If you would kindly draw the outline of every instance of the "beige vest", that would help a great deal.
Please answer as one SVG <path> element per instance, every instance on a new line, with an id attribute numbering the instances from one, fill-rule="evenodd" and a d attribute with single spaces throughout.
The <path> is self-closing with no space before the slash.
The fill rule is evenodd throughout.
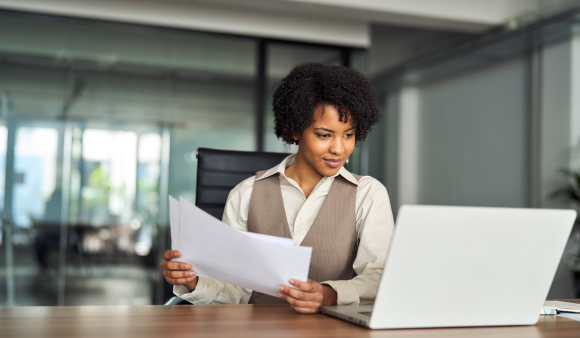
<path id="1" fill-rule="evenodd" d="M 332 280 L 347 280 L 353 278 L 353 263 L 356 257 L 357 247 L 356 214 L 355 216 L 357 186 L 339 175 L 335 179 L 315 220 L 301 245 L 313 248 L 308 278 L 318 282 Z M 248 231 L 258 233 L 282 237 L 291 238 L 288 222 L 285 212 L 278 174 L 264 179 L 255 181 L 250 201 L 247 224 Z M 248 304 L 275 303 L 284 303 L 284 300 L 257 292 L 253 292 Z M 261 171 L 256 174 L 256 178 L 260 177 L 267 171 Z M 360 176 L 352 174 L 356 179 L 360 181 Z"/>

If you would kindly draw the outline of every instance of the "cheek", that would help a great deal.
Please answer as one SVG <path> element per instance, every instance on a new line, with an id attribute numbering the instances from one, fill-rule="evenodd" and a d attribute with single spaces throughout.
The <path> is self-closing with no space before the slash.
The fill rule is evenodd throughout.
<path id="1" fill-rule="evenodd" d="M 317 144 L 316 150 L 316 154 L 320 156 L 322 156 L 328 153 L 329 147 L 328 142 L 321 142 Z"/>
<path id="2" fill-rule="evenodd" d="M 308 149 L 309 153 L 315 156 L 321 156 L 327 153 L 328 147 L 328 142 L 325 142 L 325 140 L 321 140 L 315 137 L 314 137 L 309 140 L 308 145 Z"/>

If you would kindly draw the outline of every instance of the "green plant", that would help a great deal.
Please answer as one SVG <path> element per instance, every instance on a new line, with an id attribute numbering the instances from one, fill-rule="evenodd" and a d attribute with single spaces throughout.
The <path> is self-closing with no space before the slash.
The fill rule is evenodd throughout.
<path id="1" fill-rule="evenodd" d="M 109 202 L 109 197 L 111 189 L 109 173 L 102 168 L 101 164 L 97 164 L 89 175 L 86 186 L 83 188 L 82 195 L 82 206 L 87 210 L 91 210 L 103 206 L 108 206 Z"/>
<path id="2" fill-rule="evenodd" d="M 565 200 L 573 203 L 580 207 L 580 170 L 573 171 L 575 170 L 563 169 L 565 170 L 560 171 L 568 178 L 569 182 L 566 186 L 562 188 L 557 190 L 551 194 L 551 197 Z"/>
<path id="3" fill-rule="evenodd" d="M 568 181 L 567 185 L 553 192 L 550 196 L 555 199 L 559 199 L 573 203 L 576 207 L 576 209 L 580 211 L 580 170 L 574 170 L 564 169 L 560 172 L 567 177 Z M 580 272 L 580 232 L 576 231 L 572 233 L 570 253 L 568 264 L 572 271 Z M 580 290 L 576 292 L 580 294 Z"/>

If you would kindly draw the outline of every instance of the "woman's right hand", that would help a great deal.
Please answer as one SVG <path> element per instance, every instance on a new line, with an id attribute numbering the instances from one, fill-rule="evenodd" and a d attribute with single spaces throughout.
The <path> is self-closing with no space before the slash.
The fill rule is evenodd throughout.
<path id="1" fill-rule="evenodd" d="M 187 263 L 170 261 L 174 258 L 180 257 L 181 255 L 180 251 L 174 250 L 168 250 L 164 252 L 163 261 L 159 264 L 162 269 L 162 273 L 168 283 L 178 286 L 183 285 L 191 292 L 194 291 L 197 284 L 198 278 L 195 272 L 192 268 L 191 264 Z"/>

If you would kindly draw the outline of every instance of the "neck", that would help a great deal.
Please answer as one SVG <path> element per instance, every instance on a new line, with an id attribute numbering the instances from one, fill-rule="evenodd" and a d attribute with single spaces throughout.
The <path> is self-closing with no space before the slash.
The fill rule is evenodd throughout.
<path id="1" fill-rule="evenodd" d="M 300 187 L 303 191 L 306 197 L 308 197 L 316 185 L 323 177 L 320 173 L 313 168 L 306 160 L 303 154 L 299 150 L 293 162 L 290 166 L 286 168 L 285 173 L 286 176 L 294 180 Z"/>

